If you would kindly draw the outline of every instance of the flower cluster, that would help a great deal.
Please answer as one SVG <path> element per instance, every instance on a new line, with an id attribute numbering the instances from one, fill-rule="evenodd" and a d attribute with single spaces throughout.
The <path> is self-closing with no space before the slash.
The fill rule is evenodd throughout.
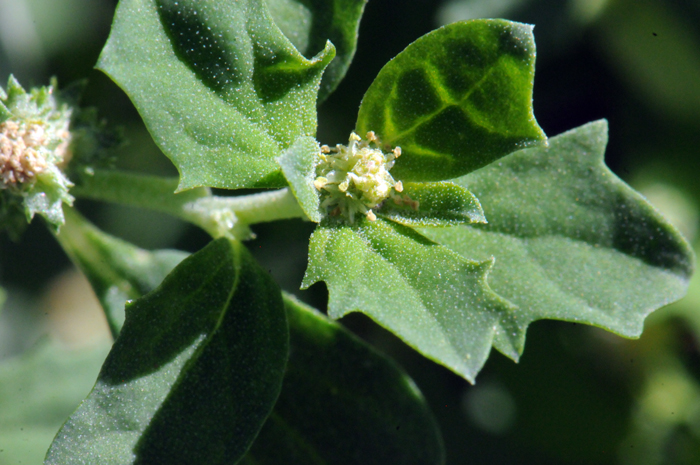
<path id="1" fill-rule="evenodd" d="M 28 222 L 37 212 L 45 217 L 52 226 L 59 227 L 63 222 L 62 203 L 72 204 L 73 198 L 68 192 L 72 184 L 61 170 L 70 158 L 69 146 L 71 139 L 70 126 L 71 110 L 67 105 L 59 104 L 55 98 L 53 86 L 43 87 L 26 92 L 16 80 L 11 76 L 6 93 L 0 89 L 0 207 L 3 223 L 17 223 L 16 218 L 7 218 L 23 214 Z"/>
<path id="2" fill-rule="evenodd" d="M 321 207 L 326 209 L 331 216 L 342 216 L 353 223 L 356 215 L 361 214 L 371 221 L 377 220 L 374 211 L 388 198 L 403 190 L 402 182 L 395 181 L 389 172 L 395 161 L 401 154 L 401 147 L 396 147 L 389 153 L 384 153 L 380 148 L 380 143 L 374 132 L 369 132 L 364 140 L 354 132 L 350 136 L 348 146 L 339 144 L 332 149 L 325 145 L 321 147 L 321 162 L 317 165 L 314 185 L 322 194 Z"/>
<path id="3" fill-rule="evenodd" d="M 70 135 L 66 123 L 62 127 L 47 131 L 47 123 L 43 121 L 22 121 L 6 120 L 0 124 L 0 177 L 2 181 L 0 188 L 6 188 L 34 182 L 37 176 L 48 168 L 52 159 L 60 163 L 64 161 Z M 56 147 L 51 150 L 52 145 Z"/>

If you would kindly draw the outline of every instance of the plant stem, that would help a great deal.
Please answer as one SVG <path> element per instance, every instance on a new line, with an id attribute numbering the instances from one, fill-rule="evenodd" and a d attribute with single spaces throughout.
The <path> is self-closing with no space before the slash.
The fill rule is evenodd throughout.
<path id="1" fill-rule="evenodd" d="M 61 227 L 59 234 L 54 232 L 54 236 L 74 264 L 81 269 L 100 299 L 109 287 L 107 283 L 113 283 L 115 292 L 124 292 L 130 289 L 124 289 L 123 280 L 112 268 L 108 266 L 109 260 L 105 260 L 104 249 L 99 247 L 94 238 L 100 239 L 100 232 L 71 207 L 64 206 L 63 211 L 66 223 Z M 113 340 L 117 337 L 125 316 L 122 310 L 119 314 L 115 314 L 115 308 L 106 306 L 101 301 L 102 306 Z"/>
<path id="2" fill-rule="evenodd" d="M 248 226 L 252 224 L 292 218 L 308 219 L 291 192 L 288 188 L 244 196 L 223 197 L 213 196 L 209 188 L 197 188 L 174 194 L 178 184 L 177 179 L 143 175 L 111 170 L 96 170 L 93 175 L 85 176 L 80 184 L 71 189 L 71 193 L 77 197 L 111 202 L 163 212 L 192 223 L 202 228 L 215 238 L 224 236 L 241 240 L 254 237 Z"/>

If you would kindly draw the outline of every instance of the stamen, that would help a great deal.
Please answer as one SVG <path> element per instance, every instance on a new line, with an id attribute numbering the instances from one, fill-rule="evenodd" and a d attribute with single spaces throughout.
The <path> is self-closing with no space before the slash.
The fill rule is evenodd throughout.
<path id="1" fill-rule="evenodd" d="M 375 221 L 377 217 L 373 209 L 379 208 L 381 204 L 395 192 L 402 192 L 403 184 L 394 180 L 388 171 L 394 166 L 394 160 L 401 152 L 398 147 L 388 153 L 384 153 L 379 147 L 379 139 L 373 131 L 369 131 L 364 141 L 354 131 L 350 134 L 348 147 L 338 143 L 333 150 L 325 145 L 321 147 L 320 162 L 317 166 L 314 185 L 323 195 L 321 206 L 329 211 L 331 216 L 343 215 L 352 224 L 356 214 L 362 214 L 370 221 Z"/>

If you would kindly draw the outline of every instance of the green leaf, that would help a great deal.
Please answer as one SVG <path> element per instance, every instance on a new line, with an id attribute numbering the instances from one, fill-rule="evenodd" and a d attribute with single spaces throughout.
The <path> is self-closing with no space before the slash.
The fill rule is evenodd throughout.
<path id="1" fill-rule="evenodd" d="M 125 303 L 143 296 L 156 288 L 170 271 L 189 254 L 174 250 L 165 250 L 150 252 L 139 248 L 129 243 L 108 235 L 92 225 L 73 209 L 65 209 L 66 223 L 57 237 L 65 251 L 87 277 L 103 308 L 112 333 L 116 338 L 124 322 Z"/>
<path id="2" fill-rule="evenodd" d="M 314 136 L 316 129 L 316 98 L 322 72 L 335 54 L 330 42 L 313 60 L 305 59 L 275 25 L 263 0 L 246 0 L 222 2 L 213 0 L 123 0 L 119 4 L 109 39 L 100 57 L 98 67 L 113 78 L 127 93 L 141 114 L 156 142 L 181 172 L 180 190 L 201 186 L 228 188 L 259 187 L 279 187 L 285 185 L 275 159 L 278 155 L 300 136 Z"/>
<path id="3" fill-rule="evenodd" d="M 422 395 L 411 379 L 391 361 L 336 323 L 288 296 L 285 300 L 290 328 L 290 356 L 284 380 L 284 387 L 274 410 L 242 464 L 302 464 L 439 464 L 444 462 L 440 433 Z"/>
<path id="4" fill-rule="evenodd" d="M 95 388 L 58 434 L 47 456 L 47 464 L 159 463 L 182 464 L 204 463 L 211 464 L 235 463 L 244 455 L 272 409 L 280 390 L 288 351 L 288 330 L 280 292 L 265 270 L 260 269 L 241 244 L 227 239 L 219 239 L 183 261 L 156 290 L 127 307 L 125 324 L 103 366 Z"/>
<path id="5" fill-rule="evenodd" d="M 367 0 L 267 0 L 268 7 L 276 23 L 301 53 L 308 57 L 313 55 L 324 48 L 326 41 L 330 40 L 336 48 L 336 56 L 325 71 L 321 84 L 319 95 L 319 103 L 332 93 L 343 78 L 351 62 L 356 50 L 359 25 Z"/>
<path id="6" fill-rule="evenodd" d="M 80 403 L 93 386 L 101 365 L 110 347 L 110 343 L 103 343 L 94 347 L 79 349 L 69 349 L 58 344 L 45 340 L 20 356 L 5 360 L 0 365 L 0 464 L 40 464 L 57 431 Z"/>
<path id="7" fill-rule="evenodd" d="M 409 183 L 403 184 L 403 191 L 387 199 L 376 214 L 380 216 L 408 226 L 446 226 L 467 223 L 485 223 L 486 221 L 478 199 L 466 189 L 449 182 L 439 182 L 437 183 Z"/>
<path id="8" fill-rule="evenodd" d="M 515 316 L 511 305 L 490 290 L 486 282 L 486 276 L 493 263 L 490 259 L 480 262 L 466 259 L 444 247 L 430 241 L 410 228 L 380 218 L 373 222 L 364 219 L 353 225 L 325 222 L 312 235 L 309 256 L 309 265 L 303 283 L 304 288 L 320 280 L 326 281 L 329 291 L 329 317 L 338 318 L 352 311 L 362 311 L 424 355 L 449 368 L 472 382 L 487 358 L 495 337 L 499 342 L 499 348 L 510 354 L 516 353 L 521 348 L 507 345 L 520 342 L 513 338 Z"/>
<path id="9" fill-rule="evenodd" d="M 616 177 L 604 164 L 603 160 L 607 137 L 607 123 L 599 120 L 551 139 L 549 148 L 525 149 L 457 181 L 468 188 L 481 200 L 489 225 L 460 226 L 441 230 L 423 230 L 426 235 L 466 257 L 479 260 L 495 257 L 495 264 L 489 275 L 489 285 L 500 295 L 508 299 L 520 308 L 514 313 L 522 339 L 526 327 L 531 321 L 547 318 L 592 324 L 627 337 L 636 337 L 641 334 L 644 318 L 653 310 L 681 298 L 685 294 L 693 267 L 693 252 L 679 233 L 642 197 Z"/>
<path id="10" fill-rule="evenodd" d="M 532 108 L 532 90 L 534 74 L 535 46 L 531 26 L 502 20 L 473 20 L 449 25 L 427 34 L 410 45 L 383 68 L 363 98 L 356 125 L 358 134 L 375 131 L 385 145 L 401 147 L 404 155 L 392 170 L 393 178 L 405 181 L 443 180 L 457 177 L 484 166 L 518 149 L 541 144 L 546 137 L 535 121 Z"/>
<path id="11" fill-rule="evenodd" d="M 316 166 L 319 161 L 320 148 L 318 143 L 313 137 L 305 137 L 297 140 L 278 160 L 284 174 L 294 195 L 308 218 L 312 221 L 317 223 L 321 221 L 322 213 L 320 207 L 320 197 L 319 192 L 314 186 L 314 181 L 316 177 Z"/>

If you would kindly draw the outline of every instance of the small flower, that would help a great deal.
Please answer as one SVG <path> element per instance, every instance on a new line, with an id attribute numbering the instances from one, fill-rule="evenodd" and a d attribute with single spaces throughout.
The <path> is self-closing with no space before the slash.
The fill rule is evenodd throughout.
<path id="1" fill-rule="evenodd" d="M 7 94 L 0 88 L 0 221 L 3 228 L 18 224 L 14 216 L 23 213 L 28 223 L 37 212 L 45 217 L 51 225 L 57 228 L 64 223 L 62 204 L 72 205 L 73 198 L 68 192 L 72 184 L 61 170 L 70 158 L 69 145 L 71 140 L 70 125 L 71 109 L 66 105 L 59 104 L 53 94 L 53 86 L 32 89 L 28 94 L 12 76 L 8 84 Z"/>
<path id="2" fill-rule="evenodd" d="M 332 149 L 325 145 L 321 147 L 320 162 L 315 169 L 317 177 L 314 182 L 316 189 L 322 192 L 321 207 L 326 209 L 331 216 L 341 216 L 353 223 L 356 215 L 361 214 L 371 221 L 376 221 L 375 211 L 389 197 L 400 198 L 396 193 L 402 192 L 403 186 L 401 182 L 396 182 L 389 172 L 394 165 L 395 161 L 401 154 L 401 150 L 398 146 L 389 153 L 385 153 L 381 150 L 379 141 L 374 132 L 368 132 L 364 141 L 354 131 L 350 136 L 348 146 L 339 144 Z M 419 208 L 416 202 L 415 209 Z"/>

